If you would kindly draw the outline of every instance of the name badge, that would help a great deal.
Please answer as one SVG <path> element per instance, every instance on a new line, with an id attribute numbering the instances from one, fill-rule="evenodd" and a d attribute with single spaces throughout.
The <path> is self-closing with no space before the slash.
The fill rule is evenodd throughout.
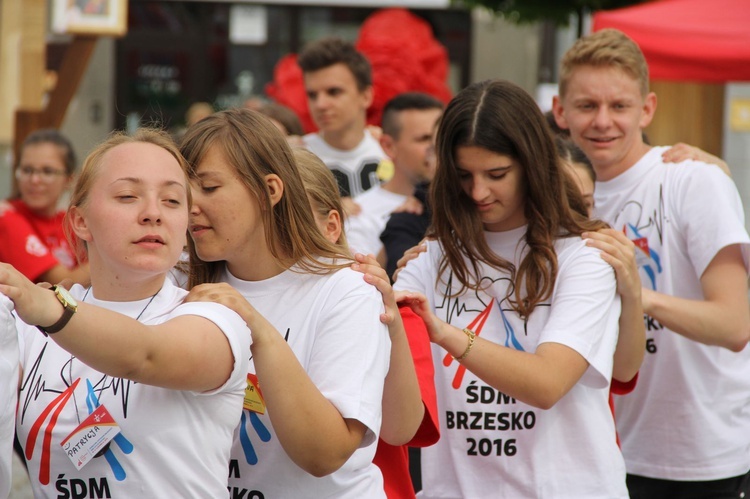
<path id="1" fill-rule="evenodd" d="M 100 405 L 67 437 L 62 441 L 61 446 L 78 471 L 81 469 L 99 453 L 104 450 L 109 443 L 121 430 L 104 405 Z"/>
<path id="2" fill-rule="evenodd" d="M 259 414 L 265 414 L 265 403 L 260 389 L 258 380 L 256 375 L 248 373 L 247 378 L 247 384 L 244 397 L 243 408 Z"/>

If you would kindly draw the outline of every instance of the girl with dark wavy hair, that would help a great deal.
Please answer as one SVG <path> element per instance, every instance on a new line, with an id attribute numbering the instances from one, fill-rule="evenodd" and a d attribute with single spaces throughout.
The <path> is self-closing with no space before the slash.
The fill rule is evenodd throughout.
<path id="1" fill-rule="evenodd" d="M 564 171 L 544 119 L 535 102 L 525 91 L 507 81 L 495 80 L 474 84 L 459 93 L 446 109 L 437 133 L 438 169 L 432 185 L 433 228 L 427 251 L 411 262 L 399 273 L 395 286 L 405 301 L 425 320 L 433 346 L 442 440 L 422 453 L 423 497 L 627 497 L 624 466 L 616 441 L 614 424 L 608 402 L 620 307 L 614 272 L 597 250 L 587 246 L 581 235 L 606 227 L 603 223 L 586 219 L 579 190 Z"/>

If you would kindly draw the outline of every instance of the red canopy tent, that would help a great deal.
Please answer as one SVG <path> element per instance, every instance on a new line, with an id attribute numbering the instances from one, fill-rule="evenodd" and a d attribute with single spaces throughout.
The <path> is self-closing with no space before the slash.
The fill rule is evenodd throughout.
<path id="1" fill-rule="evenodd" d="M 750 0 L 661 0 L 622 9 L 598 12 L 594 16 L 592 30 L 596 31 L 606 28 L 615 28 L 624 32 L 638 43 L 648 62 L 652 79 L 707 82 L 750 81 Z"/>

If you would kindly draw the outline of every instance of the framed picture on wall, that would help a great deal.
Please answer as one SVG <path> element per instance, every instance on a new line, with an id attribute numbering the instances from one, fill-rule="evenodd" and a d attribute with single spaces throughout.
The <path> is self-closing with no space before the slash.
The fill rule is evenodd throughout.
<path id="1" fill-rule="evenodd" d="M 74 34 L 121 36 L 127 32 L 127 0 L 52 0 L 52 28 L 54 32 Z"/>

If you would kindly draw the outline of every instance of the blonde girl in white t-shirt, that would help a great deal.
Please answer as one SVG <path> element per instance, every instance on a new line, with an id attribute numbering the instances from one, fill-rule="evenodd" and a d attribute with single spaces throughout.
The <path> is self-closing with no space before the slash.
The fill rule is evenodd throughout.
<path id="1" fill-rule="evenodd" d="M 225 307 L 210 303 L 181 304 L 186 292 L 173 286 L 166 278 L 184 247 L 189 218 L 190 192 L 185 162 L 168 133 L 144 128 L 133 135 L 114 134 L 88 154 L 73 192 L 66 216 L 74 248 L 91 263 L 91 286 L 47 289 L 31 282 L 9 264 L 0 264 L 0 291 L 14 302 L 19 337 L 21 377 L 16 430 L 24 451 L 35 498 L 74 495 L 118 497 L 217 497 L 226 494 L 227 478 L 225 472 L 235 425 L 241 411 L 250 335 L 240 316 Z"/>

